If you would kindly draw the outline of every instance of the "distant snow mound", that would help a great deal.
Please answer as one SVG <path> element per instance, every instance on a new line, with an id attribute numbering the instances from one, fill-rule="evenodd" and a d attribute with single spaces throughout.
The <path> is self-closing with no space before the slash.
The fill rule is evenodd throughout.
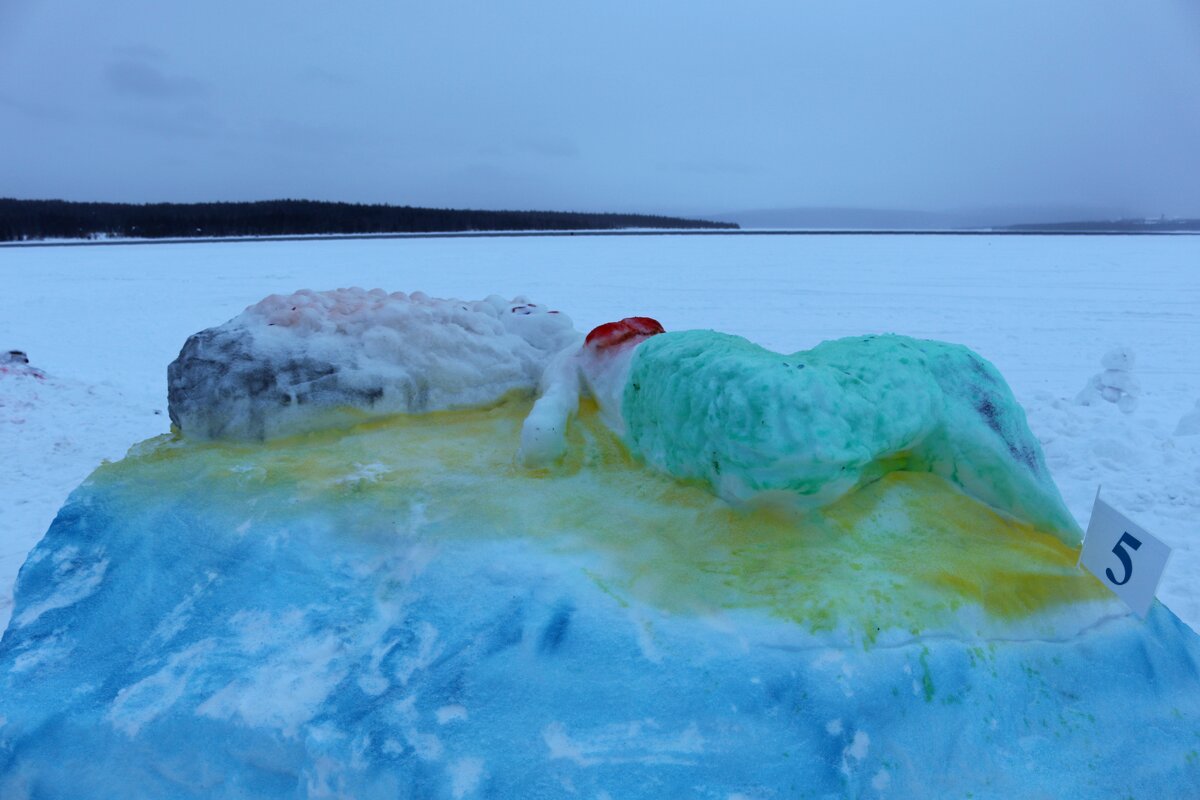
<path id="1" fill-rule="evenodd" d="M 189 337 L 176 360 L 167 368 L 170 419 L 190 438 L 262 439 L 302 432 L 362 418 L 397 413 L 416 413 L 489 404 L 515 390 L 533 392 L 551 355 L 580 340 L 569 317 L 518 296 L 510 301 L 494 295 L 480 301 L 432 298 L 420 292 L 410 294 L 352 288 L 318 292 L 303 289 L 289 296 L 271 295 L 232 320 Z"/>
<path id="2" fill-rule="evenodd" d="M 1134 352 L 1128 347 L 1118 346 L 1105 354 L 1101 360 L 1102 371 L 1094 375 L 1076 397 L 1075 402 L 1080 405 L 1091 405 L 1102 400 L 1116 404 L 1123 413 L 1130 413 L 1136 409 L 1141 388 L 1131 373 L 1136 360 Z"/>
<path id="3" fill-rule="evenodd" d="M 1200 435 L 1200 400 L 1197 401 L 1193 409 L 1185 414 L 1180 420 L 1174 432 L 1174 436 L 1187 436 Z"/>
<path id="4" fill-rule="evenodd" d="M 45 379 L 45 373 L 30 365 L 28 355 L 23 351 L 15 350 L 0 351 L 0 375 L 17 375 L 34 377 L 40 379 Z"/>

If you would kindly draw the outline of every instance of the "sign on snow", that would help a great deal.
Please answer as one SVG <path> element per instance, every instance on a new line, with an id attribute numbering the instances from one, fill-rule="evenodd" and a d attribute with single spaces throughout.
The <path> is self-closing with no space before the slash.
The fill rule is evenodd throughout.
<path id="1" fill-rule="evenodd" d="M 1084 566 L 1140 616 L 1144 618 L 1153 602 L 1158 584 L 1171 551 L 1170 547 L 1149 533 L 1102 500 L 1098 491 L 1082 548 L 1080 563 Z"/>

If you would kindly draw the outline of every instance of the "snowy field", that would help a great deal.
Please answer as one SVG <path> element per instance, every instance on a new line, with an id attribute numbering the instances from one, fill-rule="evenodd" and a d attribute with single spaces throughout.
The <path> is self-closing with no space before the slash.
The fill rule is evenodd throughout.
<path id="1" fill-rule="evenodd" d="M 1177 424 L 1200 401 L 1200 237 L 782 236 L 566 237 L 259 242 L 48 248 L 0 248 L 0 351 L 23 349 L 45 378 L 0 373 L 0 630 L 11 614 L 11 590 L 21 563 L 72 489 L 103 459 L 118 460 L 133 443 L 167 431 L 165 370 L 189 334 L 225 321 L 268 294 L 354 285 L 474 299 L 491 294 L 524 295 L 570 314 L 578 330 L 633 314 L 656 316 L 668 330 L 710 328 L 738 334 L 783 352 L 811 347 L 821 340 L 870 332 L 893 332 L 965 343 L 992 361 L 1008 379 L 1045 449 L 1049 465 L 1074 516 L 1085 526 L 1098 484 L 1109 501 L 1176 548 L 1158 596 L 1196 630 L 1200 624 L 1200 435 L 1176 435 Z M 1127 414 L 1109 402 L 1080 406 L 1073 399 L 1100 369 L 1100 357 L 1117 344 L 1136 353 L 1137 408 Z"/>

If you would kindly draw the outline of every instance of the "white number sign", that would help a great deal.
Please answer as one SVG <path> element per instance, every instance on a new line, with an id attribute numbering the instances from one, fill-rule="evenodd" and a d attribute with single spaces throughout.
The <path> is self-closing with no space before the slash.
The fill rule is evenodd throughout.
<path id="1" fill-rule="evenodd" d="M 1169 547 L 1100 499 L 1097 494 L 1079 562 L 1098 578 L 1140 616 L 1144 618 L 1153 602 L 1157 586 L 1171 551 Z"/>

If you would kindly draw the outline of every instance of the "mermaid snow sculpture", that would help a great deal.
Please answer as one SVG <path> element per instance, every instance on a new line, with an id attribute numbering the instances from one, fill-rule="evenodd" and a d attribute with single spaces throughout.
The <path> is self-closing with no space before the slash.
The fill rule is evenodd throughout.
<path id="1" fill-rule="evenodd" d="M 813 349 L 786 355 L 769 351 L 742 338 L 711 331 L 666 332 L 653 318 L 633 317 L 594 328 L 580 349 L 562 353 L 544 372 L 540 396 L 522 429 L 520 459 L 528 466 L 546 465 L 564 453 L 566 427 L 584 391 L 595 399 L 603 420 L 637 456 L 661 472 L 708 483 L 718 495 L 732 502 L 781 502 L 801 508 L 821 507 L 890 471 L 927 471 L 942 476 L 973 497 L 1026 522 L 1054 532 L 1069 545 L 1077 544 L 1081 534 L 1049 475 L 1039 444 L 1028 428 L 1024 413 L 995 367 L 964 346 L 893 335 L 861 336 L 822 343 Z"/>
<path id="2" fill-rule="evenodd" d="M 521 460 L 530 467 L 548 464 L 564 453 L 566 427 L 583 393 L 595 398 L 603 421 L 644 462 L 671 476 L 705 482 L 721 497 L 735 503 L 780 503 L 805 509 L 824 506 L 893 470 L 929 472 L 942 476 L 978 500 L 1077 544 L 1081 534 L 1057 492 L 1022 412 L 997 370 L 966 347 L 893 335 L 857 337 L 823 343 L 812 350 L 786 355 L 770 352 L 739 337 L 708 331 L 667 332 L 653 319 L 636 316 L 595 328 L 581 346 L 569 318 L 524 300 L 493 297 L 476 303 L 353 289 L 269 297 L 223 325 L 192 336 L 168 371 L 171 420 L 191 438 L 264 439 L 385 415 L 488 405 L 511 391 L 542 391 L 521 432 Z"/>

